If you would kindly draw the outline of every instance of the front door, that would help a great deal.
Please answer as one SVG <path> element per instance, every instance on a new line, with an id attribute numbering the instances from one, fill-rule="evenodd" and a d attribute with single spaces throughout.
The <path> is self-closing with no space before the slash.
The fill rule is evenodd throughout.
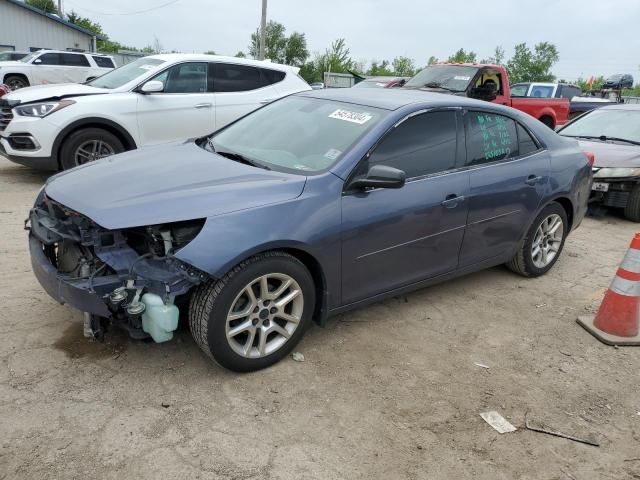
<path id="1" fill-rule="evenodd" d="M 460 255 L 460 268 L 486 260 L 499 257 L 514 251 L 523 237 L 539 206 L 544 193 L 549 187 L 550 158 L 525 128 L 511 118 L 489 112 L 471 111 L 465 114 L 467 138 L 467 164 L 469 168 L 470 190 L 468 200 L 469 212 L 465 236 Z"/>
<path id="2" fill-rule="evenodd" d="M 172 66 L 152 79 L 162 81 L 165 89 L 159 93 L 139 94 L 138 101 L 138 125 L 142 144 L 152 144 L 193 137 L 203 136 L 214 131 L 214 115 L 215 101 L 214 94 L 209 91 L 208 66 L 207 62 L 187 62 Z"/>
<path id="3" fill-rule="evenodd" d="M 406 171 L 407 183 L 401 189 L 375 189 L 367 191 L 349 191 L 348 185 L 342 200 L 343 231 L 342 246 L 342 303 L 345 305 L 457 269 L 459 250 L 463 239 L 467 214 L 468 172 L 456 169 L 462 131 L 457 111 L 451 110 L 424 113 L 408 118 L 391 132 L 358 168 L 354 176 L 365 173 L 370 166 L 378 164 L 394 167 Z"/>
<path id="4" fill-rule="evenodd" d="M 64 67 L 62 65 L 62 61 L 61 54 L 56 52 L 45 53 L 34 59 L 32 73 L 35 85 L 44 84 L 50 84 L 65 83 Z"/>

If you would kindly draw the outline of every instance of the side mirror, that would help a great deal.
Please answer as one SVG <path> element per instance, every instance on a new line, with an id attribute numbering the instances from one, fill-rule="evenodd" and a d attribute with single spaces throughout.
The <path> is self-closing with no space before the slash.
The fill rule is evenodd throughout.
<path id="1" fill-rule="evenodd" d="M 371 167 L 365 176 L 354 179 L 350 185 L 350 189 L 359 189 L 363 190 L 369 188 L 389 188 L 398 189 L 405 185 L 406 175 L 404 171 L 392 167 L 381 165 L 376 165 Z"/>
<path id="2" fill-rule="evenodd" d="M 39 58 L 38 58 L 34 60 L 33 63 L 34 64 L 41 64 L 42 62 L 43 61 Z"/>
<path id="3" fill-rule="evenodd" d="M 158 93 L 163 92 L 164 88 L 164 82 L 157 80 L 151 80 L 142 85 L 140 89 L 140 93 Z"/>

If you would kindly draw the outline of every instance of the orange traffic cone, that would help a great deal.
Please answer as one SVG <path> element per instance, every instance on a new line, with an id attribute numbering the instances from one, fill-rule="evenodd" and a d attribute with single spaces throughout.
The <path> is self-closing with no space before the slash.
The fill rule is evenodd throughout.
<path id="1" fill-rule="evenodd" d="M 640 345 L 640 233 L 636 233 L 626 254 L 595 316 L 582 316 L 578 318 L 577 322 L 598 339 L 606 344 L 623 346 Z"/>

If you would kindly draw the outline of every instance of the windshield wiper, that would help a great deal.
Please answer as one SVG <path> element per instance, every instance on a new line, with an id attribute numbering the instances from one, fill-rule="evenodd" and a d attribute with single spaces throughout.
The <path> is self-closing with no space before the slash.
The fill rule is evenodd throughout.
<path id="1" fill-rule="evenodd" d="M 598 136 L 580 135 L 565 135 L 568 137 L 577 138 L 590 139 L 594 139 L 604 141 L 618 141 L 627 143 L 635 145 L 640 145 L 640 142 L 635 141 L 618 137 L 615 137 L 603 135 Z"/>
<path id="2" fill-rule="evenodd" d="M 248 165 L 267 170 L 272 170 L 268 166 L 254 161 L 246 157 L 241 154 L 234 152 L 224 151 L 218 150 L 214 150 L 217 154 L 238 162 Z M 212 142 L 210 144 L 213 149 Z"/>
<path id="3" fill-rule="evenodd" d="M 429 82 L 425 84 L 424 83 L 423 87 L 430 88 L 436 88 L 441 89 L 452 92 L 459 92 L 459 90 L 455 90 L 444 86 L 441 83 L 437 82 Z"/>

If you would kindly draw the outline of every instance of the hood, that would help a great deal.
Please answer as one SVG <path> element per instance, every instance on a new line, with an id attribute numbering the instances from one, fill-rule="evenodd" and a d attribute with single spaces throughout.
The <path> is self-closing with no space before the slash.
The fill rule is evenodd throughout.
<path id="1" fill-rule="evenodd" d="M 580 140 L 579 144 L 582 150 L 594 153 L 595 157 L 595 167 L 622 167 L 635 168 L 640 167 L 640 146 L 592 141 Z"/>
<path id="2" fill-rule="evenodd" d="M 23 88 L 12 92 L 2 97 L 5 100 L 16 100 L 23 104 L 36 101 L 53 100 L 77 96 L 101 94 L 108 94 L 110 90 L 79 84 L 70 83 L 68 84 L 57 84 L 41 85 Z"/>
<path id="3" fill-rule="evenodd" d="M 306 176 L 269 171 L 243 164 L 209 152 L 199 147 L 192 140 L 185 143 L 172 143 L 148 147 L 99 160 L 59 174 L 51 178 L 45 187 L 46 195 L 69 208 L 88 217 L 106 229 L 114 229 L 142 226 L 210 217 L 294 199 L 302 193 L 306 180 Z"/>

